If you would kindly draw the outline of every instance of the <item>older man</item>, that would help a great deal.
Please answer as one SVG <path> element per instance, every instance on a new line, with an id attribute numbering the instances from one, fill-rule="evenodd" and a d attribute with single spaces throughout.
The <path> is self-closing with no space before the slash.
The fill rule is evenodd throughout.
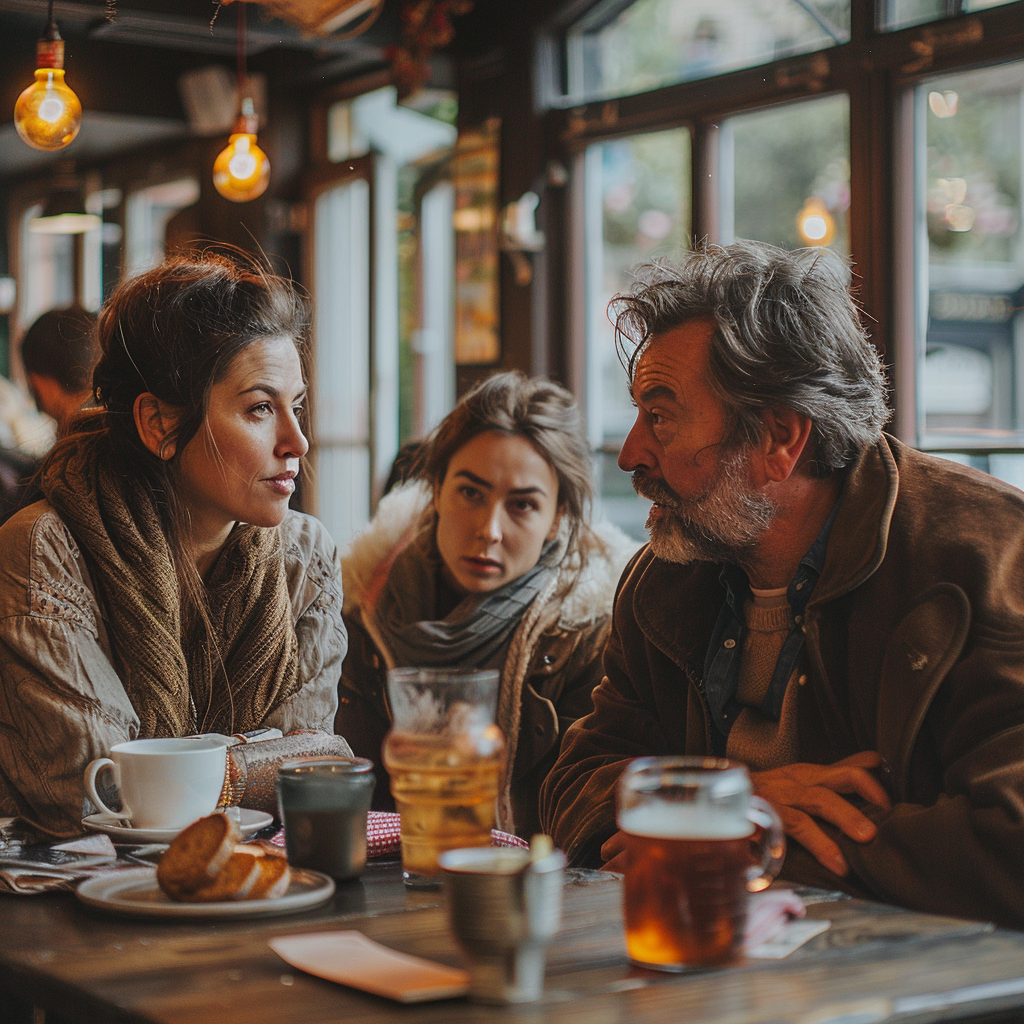
<path id="1" fill-rule="evenodd" d="M 631 293 L 617 299 L 617 326 L 638 414 L 618 460 L 639 493 L 655 502 L 648 523 L 651 538 L 622 575 L 595 711 L 571 727 L 541 796 L 544 823 L 575 862 L 621 866 L 624 839 L 615 826 L 614 789 L 627 760 L 638 755 L 692 754 L 726 756 L 748 763 L 756 791 L 776 806 L 791 841 L 783 876 L 925 909 L 1024 925 L 1024 494 L 982 474 L 912 450 L 881 432 L 886 416 L 883 372 L 848 293 L 846 266 L 826 251 L 787 252 L 762 243 L 741 242 L 692 251 L 676 265 L 648 266 Z"/>

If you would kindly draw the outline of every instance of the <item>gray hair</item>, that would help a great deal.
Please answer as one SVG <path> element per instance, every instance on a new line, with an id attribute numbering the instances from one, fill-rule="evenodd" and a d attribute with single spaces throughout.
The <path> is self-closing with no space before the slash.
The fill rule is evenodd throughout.
<path id="1" fill-rule="evenodd" d="M 620 357 L 632 383 L 640 355 L 654 337 L 695 320 L 711 320 L 715 325 L 709 360 L 709 385 L 735 417 L 732 443 L 756 443 L 763 435 L 762 409 L 788 407 L 812 420 L 814 472 L 823 476 L 850 463 L 861 450 L 878 441 L 889 414 L 886 404 L 887 387 L 882 363 L 863 326 L 849 290 L 850 272 L 847 262 L 830 250 L 817 248 L 788 251 L 759 241 L 739 240 L 729 245 L 703 244 L 674 261 L 659 261 L 639 267 L 631 292 L 614 297 L 609 306 Z"/>

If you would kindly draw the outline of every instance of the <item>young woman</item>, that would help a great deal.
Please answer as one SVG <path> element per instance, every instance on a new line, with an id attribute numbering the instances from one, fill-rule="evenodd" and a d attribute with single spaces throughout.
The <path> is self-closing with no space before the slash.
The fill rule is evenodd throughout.
<path id="1" fill-rule="evenodd" d="M 352 642 L 340 683 L 336 731 L 348 737 L 357 753 L 378 763 L 375 807 L 393 807 L 379 751 L 390 722 L 386 691 L 387 668 L 446 666 L 501 670 L 498 719 L 507 741 L 508 761 L 498 804 L 499 827 L 526 836 L 539 830 L 538 789 L 556 757 L 565 728 L 592 708 L 591 691 L 601 678 L 601 654 L 609 627 L 614 588 L 624 564 L 637 546 L 611 525 L 591 529 L 585 516 L 591 493 L 590 454 L 573 397 L 556 384 L 508 372 L 491 377 L 468 394 L 427 441 L 420 455 L 418 478 L 383 498 L 374 520 L 341 557 L 346 589 L 345 614 Z"/>
<path id="2" fill-rule="evenodd" d="M 286 281 L 222 255 L 181 256 L 119 286 L 99 316 L 98 333 L 102 354 L 93 379 L 98 408 L 81 413 L 43 464 L 39 479 L 46 499 L 20 511 L 0 529 L 0 814 L 18 814 L 54 834 L 81 831 L 84 767 L 122 740 L 212 732 L 238 735 L 263 726 L 310 734 L 276 741 L 278 751 L 313 752 L 348 748 L 332 736 L 337 680 L 346 645 L 334 544 L 318 521 L 288 508 L 307 443 L 300 424 L 305 391 L 299 349 L 307 319 L 304 305 Z M 233 747 L 225 797 L 252 807 L 272 800 L 272 784 Z M 249 745 L 272 754 L 274 742 Z"/>

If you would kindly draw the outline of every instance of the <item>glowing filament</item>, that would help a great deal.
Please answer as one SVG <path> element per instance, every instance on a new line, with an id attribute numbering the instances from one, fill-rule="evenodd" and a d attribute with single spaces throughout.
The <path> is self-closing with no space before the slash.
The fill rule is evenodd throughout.
<path id="1" fill-rule="evenodd" d="M 245 202 L 256 198 L 264 192 L 269 185 L 270 167 L 269 160 L 256 143 L 256 134 L 236 133 L 231 136 L 227 147 L 219 154 L 214 163 L 213 172 L 214 185 L 221 195 L 234 202 Z"/>

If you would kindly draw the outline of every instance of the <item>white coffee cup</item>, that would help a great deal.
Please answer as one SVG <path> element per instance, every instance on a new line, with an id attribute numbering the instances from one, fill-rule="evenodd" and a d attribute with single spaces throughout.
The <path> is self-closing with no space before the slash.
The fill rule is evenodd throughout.
<path id="1" fill-rule="evenodd" d="M 227 749 L 221 737 L 203 736 L 191 738 L 159 738 L 128 741 L 111 747 L 111 756 L 94 760 L 87 766 L 84 777 L 86 792 L 101 813 L 129 820 L 133 827 L 152 829 L 182 828 L 199 818 L 215 810 L 222 791 L 225 777 Z M 107 768 L 112 772 L 114 784 L 120 793 L 122 810 L 113 812 L 96 792 L 96 777 Z"/>

